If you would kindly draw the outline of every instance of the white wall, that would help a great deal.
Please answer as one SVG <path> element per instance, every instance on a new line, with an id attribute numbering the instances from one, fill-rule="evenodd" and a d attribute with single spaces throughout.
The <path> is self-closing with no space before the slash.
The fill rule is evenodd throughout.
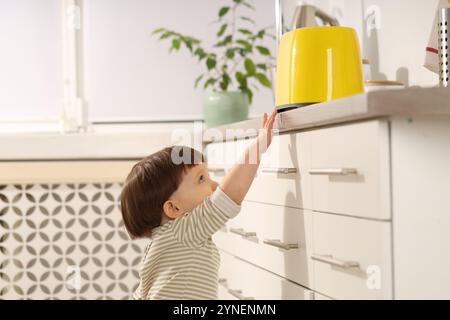
<path id="1" fill-rule="evenodd" d="M 0 0 L 0 122 L 19 119 L 57 119 L 62 101 L 62 86 L 61 7 L 61 0 Z"/>
<path id="2" fill-rule="evenodd" d="M 216 20 L 218 11 L 221 6 L 231 4 L 231 0 L 212 1 L 208 0 L 192 0 L 188 1 L 172 0 L 98 0 L 84 2 L 85 10 L 84 22 L 85 78 L 85 95 L 90 107 L 91 116 L 95 119 L 110 119 L 125 118 L 132 119 L 201 117 L 203 92 L 199 89 L 194 91 L 193 86 L 195 79 L 205 68 L 201 66 L 184 50 L 178 53 L 168 54 L 169 42 L 158 42 L 158 38 L 151 36 L 151 31 L 159 27 L 164 27 L 202 39 L 209 43 L 213 41 L 219 25 L 209 23 Z M 259 28 L 274 24 L 274 0 L 256 0 L 257 13 L 247 10 L 246 14 L 254 18 Z M 256 96 L 250 113 L 257 114 L 271 110 L 273 106 L 272 91 L 261 88 L 259 92 L 255 92 Z M 266 44 L 274 51 L 275 40 Z"/>
<path id="3" fill-rule="evenodd" d="M 215 19 L 219 7 L 228 3 L 232 0 L 94 0 L 84 0 L 83 34 L 85 78 L 84 93 L 90 108 L 91 116 L 96 120 L 169 118 L 200 117 L 203 91 L 193 89 L 194 78 L 204 69 L 185 52 L 168 54 L 168 42 L 160 42 L 149 34 L 153 29 L 162 26 L 193 35 L 210 43 L 214 38 L 217 27 L 207 24 Z M 0 95 L 0 120 L 25 119 L 56 119 L 61 109 L 62 95 L 61 0 L 0 0 Z M 370 58 L 375 78 L 399 79 L 412 85 L 433 86 L 438 84 L 438 77 L 423 67 L 424 53 L 438 0 L 304 0 L 336 15 L 342 24 L 354 27 L 359 34 L 364 58 Z M 255 0 L 257 11 L 254 17 L 259 27 L 274 25 L 274 0 Z M 368 37 L 364 30 L 364 12 L 371 5 L 377 5 L 381 8 L 382 28 Z M 256 95 L 251 114 L 272 110 L 273 100 L 270 90 L 261 89 Z M 297 0 L 284 0 L 286 23 L 290 25 Z M 268 46 L 274 51 L 274 42 L 269 42 Z"/>
<path id="4" fill-rule="evenodd" d="M 295 7 L 299 3 L 306 3 L 315 5 L 337 17 L 341 24 L 355 28 L 359 36 L 361 44 L 363 57 L 370 60 L 374 80 L 386 79 L 393 80 L 399 80 L 411 86 L 434 86 L 438 84 L 438 77 L 423 67 L 426 47 L 439 0 L 305 0 L 301 1 L 293 0 L 284 0 L 286 24 L 290 27 Z M 367 9 L 372 5 L 379 6 L 381 15 L 381 29 L 372 31 L 369 36 L 367 32 L 365 17 Z"/>
<path id="5" fill-rule="evenodd" d="M 373 63 L 372 67 L 374 72 L 378 78 L 397 79 L 407 83 L 411 86 L 433 86 L 438 85 L 439 81 L 438 76 L 432 73 L 423 67 L 426 48 L 437 8 L 438 0 L 363 0 L 365 9 L 371 5 L 378 5 L 381 9 L 381 29 L 369 37 L 365 34 L 364 43 L 364 53 Z"/>

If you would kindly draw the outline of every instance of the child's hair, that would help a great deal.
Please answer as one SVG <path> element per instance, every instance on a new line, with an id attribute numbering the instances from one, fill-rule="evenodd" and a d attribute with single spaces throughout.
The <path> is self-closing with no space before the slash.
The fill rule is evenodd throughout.
<path id="1" fill-rule="evenodd" d="M 184 174 L 189 169 L 205 161 L 203 154 L 196 150 L 189 147 L 181 146 L 176 146 L 163 149 L 143 159 L 134 165 L 125 182 L 120 196 L 121 202 L 121 210 L 124 223 L 129 234 L 132 239 L 151 237 L 153 228 L 160 226 L 163 213 L 163 205 L 178 188 L 182 180 Z"/>

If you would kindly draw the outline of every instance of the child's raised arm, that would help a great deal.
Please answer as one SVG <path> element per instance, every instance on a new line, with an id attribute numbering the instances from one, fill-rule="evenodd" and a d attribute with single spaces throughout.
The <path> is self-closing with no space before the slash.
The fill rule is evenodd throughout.
<path id="1" fill-rule="evenodd" d="M 241 205 L 256 175 L 260 162 L 262 154 L 266 152 L 271 143 L 273 135 L 273 126 L 277 113 L 275 110 L 268 119 L 267 113 L 264 114 L 262 127 L 259 131 L 257 139 L 245 150 L 244 159 L 234 166 L 221 181 L 219 186 L 228 197 L 232 199 L 236 204 Z"/>

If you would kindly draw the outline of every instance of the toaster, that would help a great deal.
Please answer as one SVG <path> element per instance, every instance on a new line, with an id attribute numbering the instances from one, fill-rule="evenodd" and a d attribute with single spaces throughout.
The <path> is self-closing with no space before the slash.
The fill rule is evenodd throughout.
<path id="1" fill-rule="evenodd" d="M 307 27 L 294 30 L 283 35 L 279 45 L 275 85 L 276 91 L 276 109 L 280 112 L 353 95 L 364 92 L 362 62 L 358 38 L 355 30 L 349 27 L 331 26 Z"/>

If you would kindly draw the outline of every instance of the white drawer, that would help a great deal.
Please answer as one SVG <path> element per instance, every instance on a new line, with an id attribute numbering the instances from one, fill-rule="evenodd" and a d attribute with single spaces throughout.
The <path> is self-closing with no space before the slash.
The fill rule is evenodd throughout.
<path id="1" fill-rule="evenodd" d="M 312 228 L 312 212 L 308 211 L 303 212 L 301 209 L 283 207 L 244 201 L 241 212 L 236 218 L 229 221 L 226 232 L 220 231 L 213 237 L 218 247 L 232 254 L 304 286 L 311 287 L 313 276 L 312 263 L 308 258 L 311 250 Z"/>
<path id="2" fill-rule="evenodd" d="M 227 260 L 226 268 L 230 268 L 224 273 L 228 275 L 226 279 L 222 279 L 220 286 L 222 291 L 227 293 L 233 297 L 242 300 L 307 300 L 312 299 L 312 291 L 309 290 L 251 264 L 224 253 L 220 255 Z M 226 297 L 225 293 L 221 295 Z"/>
<path id="3" fill-rule="evenodd" d="M 392 269 L 391 246 L 391 222 L 386 222 L 363 219 L 313 212 L 313 252 L 311 256 L 314 266 L 314 290 L 336 299 L 392 299 Z"/>
<path id="4" fill-rule="evenodd" d="M 263 155 L 257 176 L 246 197 L 246 200 L 277 205 L 308 209 L 312 209 L 312 197 L 310 185 L 310 178 L 307 172 L 308 158 L 308 141 L 303 134 L 288 134 L 284 135 L 274 136 L 272 143 L 267 152 Z"/>
<path id="5" fill-rule="evenodd" d="M 335 213 L 379 219 L 390 219 L 390 176 L 389 153 L 389 131 L 387 122 L 377 120 L 360 123 L 315 130 L 309 133 L 311 141 L 311 163 L 308 171 L 311 178 L 313 198 L 313 209 L 317 211 Z M 351 173 L 356 169 L 356 174 Z"/>
<path id="6" fill-rule="evenodd" d="M 228 222 L 227 226 L 216 232 L 212 237 L 214 242 L 219 249 L 226 252 L 231 254 L 238 251 L 239 250 L 238 245 L 237 239 L 232 235 L 230 231 L 229 232 L 230 227 L 229 227 L 231 222 Z"/>
<path id="7" fill-rule="evenodd" d="M 309 162 L 308 145 L 309 141 L 304 134 L 292 134 L 286 135 L 274 136 L 271 146 L 263 156 L 257 175 L 245 199 L 251 201 L 307 209 L 312 209 L 312 196 L 310 184 L 310 178 L 307 172 Z M 211 178 L 217 181 L 221 180 L 225 174 L 236 162 L 240 160 L 248 144 L 252 143 L 254 139 L 233 141 L 221 143 L 212 143 L 207 146 L 206 151 Z"/>
<path id="8" fill-rule="evenodd" d="M 233 264 L 234 259 L 232 255 L 227 254 L 220 250 L 220 257 L 221 259 L 219 271 L 218 300 L 239 300 L 235 296 L 231 295 L 228 291 L 228 282 L 230 278 L 236 271 Z"/>

